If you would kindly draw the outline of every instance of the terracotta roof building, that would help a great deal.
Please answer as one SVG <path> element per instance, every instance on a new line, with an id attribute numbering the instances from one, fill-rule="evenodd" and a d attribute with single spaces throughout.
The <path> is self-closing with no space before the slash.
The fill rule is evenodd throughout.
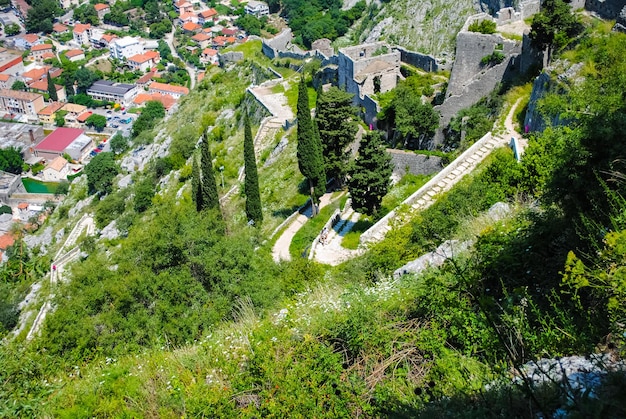
<path id="1" fill-rule="evenodd" d="M 69 154 L 74 160 L 80 160 L 89 153 L 93 145 L 93 140 L 85 134 L 82 129 L 60 127 L 50 134 L 41 142 L 35 146 L 35 155 L 46 159 L 47 160 L 52 160 L 59 156 L 61 156 L 65 153 Z"/>
<path id="2" fill-rule="evenodd" d="M 62 108 L 64 104 L 60 102 L 52 102 L 52 103 L 40 110 L 37 114 L 40 122 L 45 125 L 54 125 L 55 121 L 56 112 Z"/>
<path id="3" fill-rule="evenodd" d="M 26 115 L 33 120 L 38 119 L 37 114 L 40 110 L 44 108 L 45 104 L 43 99 L 43 95 L 36 93 L 17 91 L 6 89 L 0 90 L 0 109 L 5 112 L 13 114 L 21 114 Z"/>
<path id="4" fill-rule="evenodd" d="M 185 87 L 172 85 L 158 82 L 152 82 L 149 87 L 149 93 L 160 93 L 164 94 L 169 95 L 176 99 L 180 98 L 181 96 L 189 93 L 189 89 Z"/>

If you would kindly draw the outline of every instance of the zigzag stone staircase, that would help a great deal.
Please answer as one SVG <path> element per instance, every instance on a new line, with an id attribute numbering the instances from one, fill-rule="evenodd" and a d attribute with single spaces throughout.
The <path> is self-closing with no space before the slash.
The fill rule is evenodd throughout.
<path id="1" fill-rule="evenodd" d="M 437 195 L 447 191 L 471 171 L 490 154 L 493 149 L 508 144 L 507 140 L 499 137 L 494 137 L 490 131 L 417 191 L 404 201 L 402 207 L 408 207 L 408 210 L 402 211 L 393 210 L 360 236 L 360 244 L 365 245 L 382 240 L 388 231 L 395 227 L 403 225 L 411 219 L 415 211 L 423 210 L 433 204 Z"/>

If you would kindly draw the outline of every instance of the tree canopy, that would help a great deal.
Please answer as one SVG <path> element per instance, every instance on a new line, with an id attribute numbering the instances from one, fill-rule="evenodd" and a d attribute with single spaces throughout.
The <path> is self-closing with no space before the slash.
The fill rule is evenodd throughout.
<path id="1" fill-rule="evenodd" d="M 30 33 L 41 32 L 48 33 L 52 32 L 53 24 L 53 19 L 61 14 L 62 10 L 60 7 L 59 2 L 55 0 L 33 0 L 31 4 L 31 9 L 29 9 L 25 23 L 26 31 Z"/>
<path id="2" fill-rule="evenodd" d="M 106 127 L 107 121 L 105 116 L 97 114 L 92 114 L 92 115 L 88 117 L 85 121 L 85 125 L 92 127 L 97 131 L 101 131 Z"/>
<path id="3" fill-rule="evenodd" d="M 11 173 L 16 174 L 22 173 L 22 169 L 24 162 L 21 151 L 14 147 L 10 147 L 5 149 L 0 149 L 0 170 Z"/>
<path id="4" fill-rule="evenodd" d="M 248 115 L 246 113 L 244 120 L 244 151 L 245 179 L 244 190 L 246 197 L 246 213 L 248 220 L 253 221 L 257 226 L 263 219 L 261 199 L 260 195 L 257 168 L 255 154 L 254 144 Z"/>
<path id="5" fill-rule="evenodd" d="M 165 109 L 162 103 L 158 101 L 148 101 L 142 111 L 141 115 L 137 118 L 133 124 L 132 131 L 134 137 L 136 137 L 142 132 L 149 129 L 153 128 L 156 123 L 165 116 Z"/>
<path id="6" fill-rule="evenodd" d="M 553 49 L 561 49 L 565 45 L 582 30 L 582 26 L 572 11 L 570 5 L 563 0 L 546 0 L 541 3 L 541 11 L 533 16 L 530 34 L 530 38 L 533 45 L 543 50 L 548 49 L 548 61 L 550 61 Z"/>
<path id="7" fill-rule="evenodd" d="M 359 149 L 359 154 L 352 166 L 349 172 L 348 187 L 352 201 L 352 205 L 355 210 L 370 215 L 376 214 L 379 208 L 383 198 L 387 194 L 391 181 L 392 168 L 391 163 L 391 156 L 387 153 L 382 134 L 377 131 L 367 133 L 361 141 Z"/>
<path id="8" fill-rule="evenodd" d="M 101 152 L 94 157 L 85 167 L 85 172 L 87 176 L 87 181 L 90 194 L 92 193 L 106 194 L 112 192 L 113 180 L 119 171 L 114 159 L 114 154 L 110 152 Z"/>
<path id="9" fill-rule="evenodd" d="M 318 200 L 325 191 L 325 185 L 326 181 L 321 142 L 316 128 L 313 123 L 308 102 L 308 93 L 304 77 L 302 77 L 299 83 L 297 105 L 297 118 L 298 122 L 297 131 L 297 150 L 298 166 L 301 173 L 307 178 L 312 204 L 314 209 L 313 214 L 315 215 Z"/>
<path id="10" fill-rule="evenodd" d="M 355 117 L 355 110 L 352 104 L 353 95 L 332 86 L 327 92 L 319 92 L 316 105 L 316 116 L 315 121 L 318 129 L 323 150 L 324 162 L 327 179 L 334 178 L 341 185 L 347 172 L 350 154 L 348 147 L 355 139 L 357 128 Z"/>

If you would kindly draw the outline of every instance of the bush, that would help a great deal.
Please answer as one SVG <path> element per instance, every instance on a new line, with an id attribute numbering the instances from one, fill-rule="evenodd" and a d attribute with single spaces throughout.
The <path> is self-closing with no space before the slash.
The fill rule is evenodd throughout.
<path id="1" fill-rule="evenodd" d="M 496 23 L 491 20 L 483 20 L 481 21 L 476 21 L 471 24 L 467 29 L 471 32 L 476 32 L 484 34 L 492 34 L 496 32 Z"/>
<path id="2" fill-rule="evenodd" d="M 499 64 L 503 62 L 505 58 L 505 55 L 500 51 L 495 50 L 492 54 L 485 56 L 481 59 L 481 65 L 485 66 L 488 65 L 494 65 Z"/>

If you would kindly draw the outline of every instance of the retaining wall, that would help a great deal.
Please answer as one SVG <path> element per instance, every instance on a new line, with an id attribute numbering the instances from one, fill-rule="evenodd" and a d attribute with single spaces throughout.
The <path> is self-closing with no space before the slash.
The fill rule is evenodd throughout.
<path id="1" fill-rule="evenodd" d="M 434 187 L 460 166 L 467 158 L 471 156 L 488 142 L 492 139 L 492 133 L 489 132 L 464 152 L 456 159 L 414 193 L 402 202 L 401 206 L 410 206 L 415 203 Z M 360 244 L 363 245 L 374 241 L 377 236 L 385 229 L 396 216 L 396 210 L 393 210 L 363 233 L 360 238 Z"/>

